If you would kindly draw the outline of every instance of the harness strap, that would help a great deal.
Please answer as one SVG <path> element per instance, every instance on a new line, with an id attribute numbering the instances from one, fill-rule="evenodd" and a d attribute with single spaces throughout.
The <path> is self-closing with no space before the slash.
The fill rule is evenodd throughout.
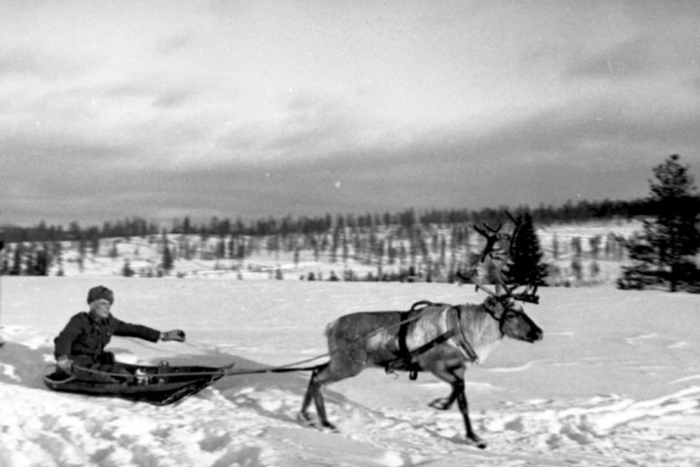
<path id="1" fill-rule="evenodd" d="M 414 362 L 414 358 L 430 350 L 434 347 L 447 341 L 455 335 L 456 329 L 452 328 L 419 347 L 410 351 L 406 348 L 402 349 L 402 353 L 400 357 L 387 365 L 385 369 L 386 373 L 390 373 L 397 369 L 407 369 L 409 372 L 409 377 L 412 381 L 417 379 L 417 374 L 421 369 L 418 364 Z"/>
<path id="2" fill-rule="evenodd" d="M 411 359 L 421 354 L 426 352 L 436 346 L 445 342 L 454 336 L 457 331 L 453 328 L 436 337 L 436 338 L 409 352 Z"/>
<path id="3" fill-rule="evenodd" d="M 399 350 L 397 359 L 387 365 L 385 369 L 388 373 L 398 368 L 407 369 L 411 380 L 417 380 L 417 374 L 421 369 L 418 364 L 414 362 L 414 358 L 455 337 L 457 346 L 461 350 L 468 361 L 474 362 L 478 362 L 479 358 L 477 354 L 465 335 L 461 325 L 461 308 L 458 306 L 452 306 L 447 310 L 448 330 L 438 336 L 432 340 L 413 350 L 409 350 L 406 340 L 410 322 L 416 320 L 408 318 L 410 312 L 422 307 L 433 305 L 445 305 L 428 302 L 418 302 L 407 312 L 401 312 L 400 317 L 400 324 L 398 338 Z M 450 316 L 455 316 L 450 324 Z"/>
<path id="4" fill-rule="evenodd" d="M 455 322 L 449 324 L 449 329 L 432 340 L 413 350 L 408 352 L 411 359 L 421 354 L 426 352 L 436 346 L 445 342 L 456 336 L 457 345 L 464 353 L 468 361 L 477 362 L 479 358 L 472 346 L 467 339 L 461 326 L 461 310 L 457 305 L 451 308 L 446 312 L 456 311 Z"/>
<path id="5" fill-rule="evenodd" d="M 456 312 L 455 322 L 449 327 L 455 332 L 453 333 L 458 335 L 456 337 L 457 345 L 464 354 L 468 361 L 475 362 L 479 362 L 479 357 L 467 338 L 461 325 L 462 319 L 462 309 L 458 306 L 453 306 L 448 312 L 455 310 Z"/>
<path id="6" fill-rule="evenodd" d="M 398 337 L 399 349 L 399 355 L 402 360 L 410 367 L 412 358 L 411 352 L 409 351 L 406 340 L 408 331 L 409 323 L 407 319 L 410 312 L 401 312 L 399 319 L 401 323 L 399 329 Z M 415 371 L 414 369 L 411 373 L 411 378 L 414 378 Z M 415 377 L 417 377 L 416 373 Z"/>
<path id="7" fill-rule="evenodd" d="M 448 336 L 439 342 L 433 343 L 434 341 L 429 342 L 427 348 L 425 345 L 412 351 L 409 350 L 406 341 L 409 324 L 422 316 L 420 312 L 425 308 L 431 306 L 446 306 L 443 304 L 424 300 L 413 303 L 409 311 L 401 312 L 398 325 L 399 325 L 398 339 L 399 349 L 399 361 L 403 363 L 409 372 L 409 378 L 416 381 L 418 371 L 420 371 L 420 367 L 412 361 L 415 356 L 428 350 L 439 343 L 443 342 L 449 338 Z M 410 313 L 418 311 L 415 316 L 410 317 Z M 391 364 L 386 368 L 389 372 Z M 438 339 L 443 338 L 440 335 Z"/>
<path id="8" fill-rule="evenodd" d="M 400 321 L 389 326 L 379 328 L 365 335 L 363 339 L 368 339 L 379 333 L 383 332 L 406 325 L 411 322 L 419 319 L 423 315 L 419 312 L 429 306 L 449 306 L 442 303 L 437 303 L 424 300 L 413 304 L 409 312 L 400 312 L 401 316 Z M 411 311 L 420 311 L 411 317 L 408 317 Z"/>

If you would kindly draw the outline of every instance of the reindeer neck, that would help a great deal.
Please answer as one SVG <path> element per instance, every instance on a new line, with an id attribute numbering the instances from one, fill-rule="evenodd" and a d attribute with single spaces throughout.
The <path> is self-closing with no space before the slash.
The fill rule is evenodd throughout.
<path id="1" fill-rule="evenodd" d="M 481 362 L 483 362 L 494 348 L 501 342 L 503 336 L 500 330 L 500 324 L 485 308 L 483 304 L 468 304 L 462 306 L 462 318 L 461 325 L 466 337 L 478 355 Z"/>

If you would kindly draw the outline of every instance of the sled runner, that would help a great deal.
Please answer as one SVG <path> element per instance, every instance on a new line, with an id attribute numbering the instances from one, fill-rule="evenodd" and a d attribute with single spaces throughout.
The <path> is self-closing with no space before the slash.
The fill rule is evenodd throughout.
<path id="1" fill-rule="evenodd" d="M 121 364 L 130 374 L 114 374 L 82 369 L 81 370 L 95 374 L 95 378 L 79 378 L 73 375 L 55 372 L 44 376 L 44 383 L 50 389 L 55 391 L 76 393 L 97 396 L 118 397 L 137 402 L 145 402 L 160 406 L 174 403 L 199 392 L 225 376 L 234 364 L 221 367 L 189 366 L 171 366 L 162 363 L 157 366 Z"/>

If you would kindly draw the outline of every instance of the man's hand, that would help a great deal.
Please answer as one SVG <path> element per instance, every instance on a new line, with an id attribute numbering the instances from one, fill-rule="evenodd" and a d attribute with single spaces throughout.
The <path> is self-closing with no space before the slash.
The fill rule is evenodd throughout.
<path id="1" fill-rule="evenodd" d="M 71 373 L 74 362 L 67 356 L 62 356 L 58 358 L 56 362 L 56 366 L 66 373 Z"/>
<path id="2" fill-rule="evenodd" d="M 167 331 L 161 333 L 161 341 L 170 341 L 185 342 L 185 333 L 181 330 L 177 329 L 175 330 Z"/>

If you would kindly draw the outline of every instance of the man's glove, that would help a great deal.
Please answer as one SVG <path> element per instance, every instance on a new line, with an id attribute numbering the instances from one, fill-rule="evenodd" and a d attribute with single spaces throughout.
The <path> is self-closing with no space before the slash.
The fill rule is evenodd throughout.
<path id="1" fill-rule="evenodd" d="M 58 358 L 56 362 L 56 366 L 63 371 L 70 374 L 72 371 L 73 364 L 74 362 L 67 356 L 62 356 Z"/>
<path id="2" fill-rule="evenodd" d="M 185 342 L 185 333 L 181 330 L 177 329 L 175 330 L 167 331 L 161 333 L 161 341 L 170 341 Z"/>

